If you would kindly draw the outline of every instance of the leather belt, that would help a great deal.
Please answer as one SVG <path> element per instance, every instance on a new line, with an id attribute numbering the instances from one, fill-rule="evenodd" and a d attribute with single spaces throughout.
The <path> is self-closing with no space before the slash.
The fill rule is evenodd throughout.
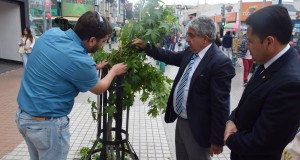
<path id="1" fill-rule="evenodd" d="M 51 119 L 51 117 L 42 117 L 36 116 L 32 116 L 32 120 L 43 121 L 49 119 Z"/>
<path id="2" fill-rule="evenodd" d="M 56 117 L 50 117 L 36 116 L 31 116 L 32 120 L 42 121 L 54 119 Z M 31 114 L 26 113 L 24 110 L 20 109 L 22 114 L 22 112 L 23 112 L 29 115 Z"/>

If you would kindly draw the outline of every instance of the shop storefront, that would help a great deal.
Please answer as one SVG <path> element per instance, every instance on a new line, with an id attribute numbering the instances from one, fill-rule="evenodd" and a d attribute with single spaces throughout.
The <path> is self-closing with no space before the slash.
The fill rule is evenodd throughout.
<path id="1" fill-rule="evenodd" d="M 0 47 L 0 59 L 3 59 L 17 61 L 21 61 L 21 57 L 17 53 L 18 47 L 18 43 L 21 37 L 21 31 L 23 27 L 29 26 L 28 15 L 28 8 L 28 4 L 27 0 L 0 0 L 0 19 L 1 23 L 0 28 L 0 42 L 1 40 Z"/>
<path id="2" fill-rule="evenodd" d="M 57 1 L 55 0 L 29 0 L 29 15 L 30 27 L 32 32 L 36 37 L 37 38 L 44 32 L 52 27 L 52 16 L 57 16 Z"/>
<path id="3" fill-rule="evenodd" d="M 294 25 L 292 36 L 291 38 L 292 44 L 290 43 L 292 46 L 293 44 L 293 46 L 300 55 L 300 20 L 296 19 L 298 20 L 295 20 L 293 21 Z"/>
<path id="4" fill-rule="evenodd" d="M 87 11 L 94 10 L 95 0 L 0 0 L 0 21 L 5 23 L 1 23 L 0 28 L 0 38 L 2 43 L 0 45 L 0 59 L 10 60 L 15 61 L 21 61 L 21 57 L 17 53 L 18 47 L 18 43 L 21 37 L 23 28 L 28 27 L 31 29 L 33 35 L 37 39 L 47 30 L 53 27 L 60 27 L 63 31 L 73 27 L 80 16 Z"/>
<path id="5" fill-rule="evenodd" d="M 39 36 L 47 30 L 53 27 L 59 27 L 63 30 L 66 30 L 73 27 L 80 16 L 87 11 L 92 10 L 94 10 L 95 2 L 95 0 L 62 0 L 56 1 L 58 0 L 29 0 L 29 13 L 30 27 L 37 37 Z"/>

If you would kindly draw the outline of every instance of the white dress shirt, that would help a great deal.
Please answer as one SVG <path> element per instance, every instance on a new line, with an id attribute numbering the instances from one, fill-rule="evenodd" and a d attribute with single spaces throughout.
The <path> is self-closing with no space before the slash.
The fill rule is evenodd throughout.
<path id="1" fill-rule="evenodd" d="M 187 119 L 188 117 L 187 118 L 186 104 L 189 91 L 191 79 L 192 79 L 193 74 L 195 71 L 197 67 L 200 63 L 202 59 L 205 55 L 207 51 L 211 46 L 213 44 L 209 44 L 209 45 L 199 52 L 197 58 L 196 56 L 195 61 L 192 67 L 188 77 L 187 83 L 184 88 L 183 96 L 182 107 L 183 105 L 183 110 L 181 114 L 180 115 L 182 118 Z M 173 97 L 173 106 L 176 106 L 176 100 L 178 87 L 179 83 L 178 83 L 175 89 Z M 174 107 L 174 111 L 176 112 L 176 107 Z M 181 81 L 182 77 L 181 77 L 179 82 Z M 187 68 L 186 67 L 184 72 L 185 72 Z"/>

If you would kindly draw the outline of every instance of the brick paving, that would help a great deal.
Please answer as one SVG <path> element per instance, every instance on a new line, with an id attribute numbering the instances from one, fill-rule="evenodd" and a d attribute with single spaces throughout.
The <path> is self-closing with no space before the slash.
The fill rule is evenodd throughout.
<path id="1" fill-rule="evenodd" d="M 18 107 L 17 104 L 16 99 L 20 84 L 23 71 L 23 69 L 21 68 L 16 70 L 7 72 L 0 74 L 0 108 L 1 112 L 0 113 L 0 157 L 2 157 L 7 153 L 11 151 L 19 144 L 23 141 L 23 137 L 19 134 L 15 124 L 15 112 Z"/>

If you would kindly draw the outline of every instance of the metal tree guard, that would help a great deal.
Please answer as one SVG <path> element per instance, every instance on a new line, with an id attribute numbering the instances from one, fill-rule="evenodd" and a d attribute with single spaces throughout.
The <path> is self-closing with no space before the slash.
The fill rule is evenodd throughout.
<path id="1" fill-rule="evenodd" d="M 85 160 L 90 160 L 92 155 L 100 151 L 100 159 L 105 160 L 108 158 L 107 151 L 107 146 L 113 146 L 112 150 L 114 151 L 116 156 L 116 160 L 124 160 L 126 152 L 133 160 L 138 160 L 138 158 L 128 139 L 129 135 L 128 133 L 129 113 L 129 107 L 126 111 L 126 130 L 122 129 L 122 115 L 123 111 L 121 103 L 122 87 L 121 88 L 122 80 L 122 76 L 118 76 L 116 79 L 116 86 L 109 88 L 116 90 L 116 112 L 114 115 L 115 123 L 115 127 L 112 127 L 112 130 L 115 134 L 115 140 L 108 140 L 107 129 L 108 114 L 104 112 L 104 107 L 107 106 L 107 97 L 108 99 L 107 91 L 97 97 L 98 115 L 99 115 L 101 112 L 102 116 L 98 116 L 97 127 L 96 141 L 94 143 Z M 99 75 L 101 75 L 101 79 L 108 73 L 108 68 L 102 69 L 102 75 L 99 70 Z M 97 144 L 101 143 L 103 145 L 96 150 Z M 102 138 L 101 136 L 102 133 Z"/>

